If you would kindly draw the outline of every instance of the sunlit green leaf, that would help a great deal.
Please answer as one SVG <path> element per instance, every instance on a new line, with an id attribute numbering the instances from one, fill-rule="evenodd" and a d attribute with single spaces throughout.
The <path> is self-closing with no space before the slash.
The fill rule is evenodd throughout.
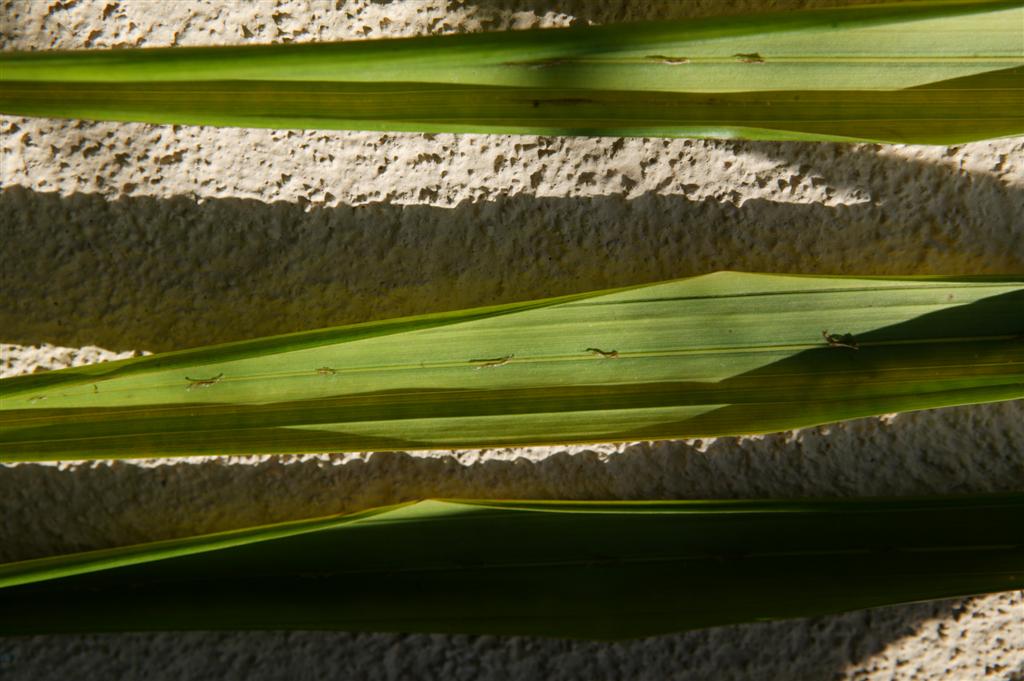
<path id="1" fill-rule="evenodd" d="M 763 275 L 725 272 L 668 282 L 495 307 L 325 329 L 0 380 L 0 460 L 422 449 L 652 439 L 770 432 L 876 414 L 1024 397 L 1024 278 L 857 278 Z"/>
<path id="2" fill-rule="evenodd" d="M 660 23 L 302 45 L 15 53 L 0 53 L 0 113 L 190 124 L 445 132 L 737 137 L 772 139 L 825 139 L 933 143 L 951 143 L 1024 133 L 1024 2 L 1002 0 L 929 0 L 906 3 Z"/>

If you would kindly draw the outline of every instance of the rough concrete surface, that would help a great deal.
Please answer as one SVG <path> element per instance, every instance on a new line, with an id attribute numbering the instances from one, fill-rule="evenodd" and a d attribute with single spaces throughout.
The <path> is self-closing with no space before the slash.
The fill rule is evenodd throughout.
<path id="1" fill-rule="evenodd" d="M 252 130 L 1 118 L 0 333 L 3 376 L 319 326 L 633 284 L 724 269 L 845 274 L 1024 273 L 1024 138 L 942 147 Z M 758 438 L 476 451 L 10 465 L 0 468 L 0 560 L 13 560 L 343 511 L 426 496 L 601 499 L 916 494 L 1024 490 L 1024 402 L 892 416 Z M 0 639 L 0 679 L 477 679 L 967 679 L 1024 680 L 1024 596 L 1010 593 L 792 621 L 736 626 L 615 644 L 504 637 L 252 632 L 47 636 Z M 630 2 L 626 0 L 300 1 L 215 2 L 198 0 L 5 0 L 0 3 L 1 49 L 155 46 L 350 39 L 545 26 L 839 4 L 792 0 Z"/>

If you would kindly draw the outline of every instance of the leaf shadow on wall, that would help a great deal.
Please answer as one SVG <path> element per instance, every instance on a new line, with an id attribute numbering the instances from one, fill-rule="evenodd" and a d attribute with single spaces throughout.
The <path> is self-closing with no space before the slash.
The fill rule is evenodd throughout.
<path id="1" fill-rule="evenodd" d="M 939 163 L 888 157 L 870 146 L 819 145 L 808 161 L 805 145 L 777 143 L 729 143 L 779 164 L 801 161 L 786 183 L 828 182 L 864 198 L 855 204 L 793 203 L 757 198 L 735 205 L 735 197 L 688 199 L 682 186 L 677 194 L 614 195 L 595 197 L 540 197 L 522 193 L 450 208 L 416 205 L 303 206 L 244 199 L 64 196 L 9 186 L 0 195 L 0 288 L 6 295 L 0 314 L 1 341 L 161 351 L 396 316 L 462 308 L 645 283 L 725 269 L 783 273 L 884 275 L 1024 273 L 1024 192 L 987 173 L 967 173 Z M 926 199 L 905 196 L 908 187 L 935 187 Z M 913 212 L 900 207 L 912 198 Z"/>
<path id="2" fill-rule="evenodd" d="M 358 635 L 321 632 L 192 632 L 41 636 L 8 639 L 19 643 L 9 649 L 6 671 L 13 672 L 12 681 L 60 678 L 86 666 L 93 674 L 118 677 L 128 672 L 150 679 L 192 678 L 198 668 L 220 678 L 243 678 L 261 681 L 284 678 L 305 679 L 335 676 L 369 681 L 397 679 L 599 679 L 695 681 L 712 678 L 846 678 L 846 671 L 885 647 L 886 642 L 911 635 L 924 623 L 963 612 L 971 603 L 968 599 L 868 610 L 839 616 L 725 627 L 616 643 L 559 640 L 522 637 L 365 634 Z"/>
<path id="3" fill-rule="evenodd" d="M 834 7 L 881 2 L 885 0 L 735 0 L 726 4 L 715 0 L 651 0 L 647 2 L 595 2 L 591 0 L 470 0 L 466 5 L 475 6 L 478 12 L 489 14 L 503 12 L 516 14 L 526 12 L 542 16 L 548 13 L 565 14 L 571 16 L 578 22 L 593 22 L 603 24 L 617 22 L 678 20 L 708 16 L 721 16 L 748 13 Z M 376 0 L 385 5 L 390 0 Z"/>

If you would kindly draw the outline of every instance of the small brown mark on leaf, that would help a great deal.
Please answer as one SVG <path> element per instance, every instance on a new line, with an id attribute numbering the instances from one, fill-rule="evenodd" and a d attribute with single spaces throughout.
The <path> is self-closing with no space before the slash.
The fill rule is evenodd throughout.
<path id="1" fill-rule="evenodd" d="M 316 369 L 316 374 L 322 376 L 327 376 L 334 375 L 338 372 L 330 367 L 324 366 Z"/>
<path id="2" fill-rule="evenodd" d="M 612 359 L 619 358 L 619 354 L 617 350 L 604 351 L 598 348 L 589 347 L 591 348 L 586 348 L 586 351 L 602 357 Z"/>
<path id="3" fill-rule="evenodd" d="M 840 347 L 856 350 L 860 349 L 854 337 L 850 334 L 844 334 L 840 335 L 834 334 L 830 334 L 827 330 L 823 330 L 822 335 L 827 344 L 831 347 Z"/>
<path id="4" fill-rule="evenodd" d="M 493 368 L 507 364 L 514 358 L 514 354 L 510 354 L 503 357 L 487 359 L 471 359 L 470 363 L 479 364 L 475 367 L 476 369 Z"/>
<path id="5" fill-rule="evenodd" d="M 754 64 L 761 64 L 765 63 L 765 59 L 758 53 L 737 53 L 732 56 L 743 63 Z"/>
<path id="6" fill-rule="evenodd" d="M 690 62 L 689 58 L 681 57 L 677 57 L 662 55 L 647 55 L 645 59 L 668 65 L 677 65 L 686 64 Z"/>
<path id="7" fill-rule="evenodd" d="M 212 378 L 204 379 L 194 379 L 189 377 L 185 377 L 188 382 L 186 389 L 190 391 L 199 388 L 207 388 L 217 383 L 224 377 L 224 373 L 220 373 Z"/>
<path id="8" fill-rule="evenodd" d="M 32 397 L 29 400 L 30 403 L 34 403 L 42 401 L 47 399 L 48 398 L 44 395 L 40 395 Z"/>

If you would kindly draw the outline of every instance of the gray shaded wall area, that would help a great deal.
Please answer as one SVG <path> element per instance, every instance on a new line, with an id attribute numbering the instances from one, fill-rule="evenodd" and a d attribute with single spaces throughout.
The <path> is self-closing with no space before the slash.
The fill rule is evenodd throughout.
<path id="1" fill-rule="evenodd" d="M 725 269 L 836 274 L 1024 274 L 1024 137 L 945 147 L 246 130 L 0 117 L 0 371 L 5 376 L 300 329 L 655 281 Z M 20 464 L 0 467 L 0 560 L 15 560 L 345 511 L 426 496 L 599 499 L 860 496 L 1024 490 L 1024 401 L 876 418 L 762 437 L 491 450 Z M 0 638 L 0 679 L 751 679 L 909 680 L 914 679 L 1024 679 L 1024 595 L 1016 592 L 799 620 L 728 627 L 619 643 L 572 642 L 529 638 L 273 632 L 171 633 Z M 843 2 L 786 0 L 628 2 L 624 0 L 315 1 L 0 0 L 0 49 L 29 49 L 221 44 L 350 39 L 696 16 L 714 12 L 830 6 Z"/>

